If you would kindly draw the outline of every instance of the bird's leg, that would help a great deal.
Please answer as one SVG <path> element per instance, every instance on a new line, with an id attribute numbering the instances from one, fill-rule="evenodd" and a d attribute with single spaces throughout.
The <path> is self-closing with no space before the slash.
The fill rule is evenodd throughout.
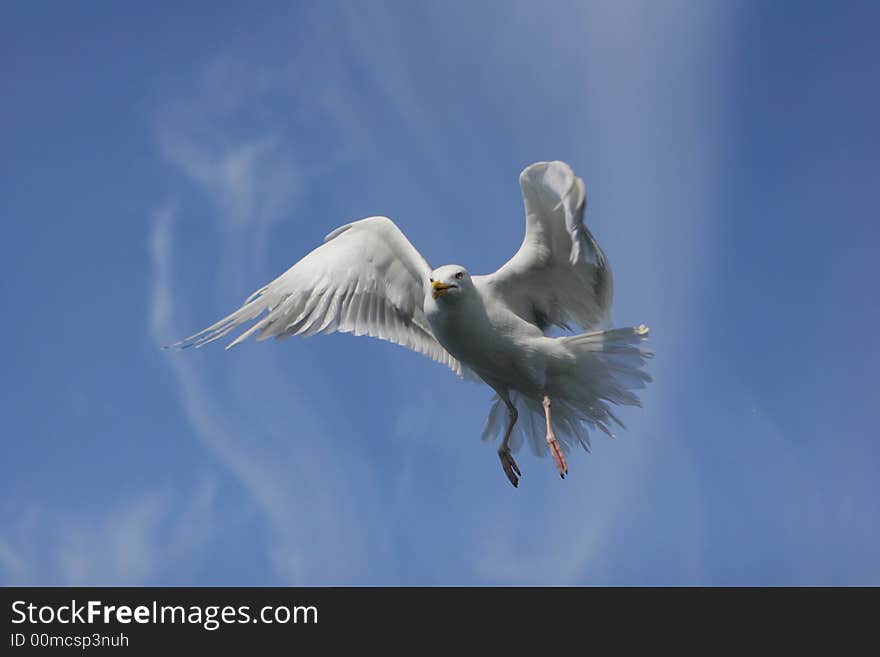
<path id="1" fill-rule="evenodd" d="M 509 447 L 509 439 L 518 416 L 517 408 L 507 399 L 502 397 L 508 408 L 508 423 L 504 437 L 498 450 L 498 454 L 501 461 L 504 472 L 513 486 L 518 488 L 518 478 L 521 473 L 513 457 Z"/>
<path id="2" fill-rule="evenodd" d="M 560 476 L 564 479 L 568 471 L 566 460 L 560 444 L 557 440 L 553 431 L 551 417 L 551 400 L 546 393 L 543 398 L 543 406 L 545 413 L 547 432 L 547 442 Z"/>

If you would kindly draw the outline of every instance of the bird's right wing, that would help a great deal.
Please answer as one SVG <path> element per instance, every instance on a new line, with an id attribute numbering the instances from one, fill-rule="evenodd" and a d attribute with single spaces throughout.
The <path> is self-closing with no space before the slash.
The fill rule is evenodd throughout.
<path id="1" fill-rule="evenodd" d="M 172 346 L 182 348 L 207 344 L 223 337 L 240 325 L 267 314 L 226 347 L 232 347 L 256 333 L 258 340 L 296 335 L 309 336 L 318 333 L 345 332 L 376 337 L 405 346 L 446 365 L 462 376 L 462 366 L 436 340 L 424 315 L 423 303 L 431 271 L 430 266 L 391 220 L 384 217 L 370 217 L 338 228 L 329 234 L 322 245 L 312 251 L 279 277 L 250 296 L 241 308 L 213 325 Z"/>

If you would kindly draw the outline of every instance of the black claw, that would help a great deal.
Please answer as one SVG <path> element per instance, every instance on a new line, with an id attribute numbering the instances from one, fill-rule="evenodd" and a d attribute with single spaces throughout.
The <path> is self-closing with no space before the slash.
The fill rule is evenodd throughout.
<path id="1" fill-rule="evenodd" d="M 562 473 L 560 475 L 563 480 L 565 479 L 565 475 L 566 474 Z"/>

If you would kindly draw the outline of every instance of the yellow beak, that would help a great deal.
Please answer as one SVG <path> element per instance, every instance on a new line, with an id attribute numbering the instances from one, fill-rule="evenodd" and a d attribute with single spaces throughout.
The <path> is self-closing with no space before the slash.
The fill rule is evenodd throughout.
<path id="1" fill-rule="evenodd" d="M 456 286 L 447 284 L 437 281 L 433 281 L 432 284 L 432 295 L 435 300 L 447 292 L 451 288 Z"/>

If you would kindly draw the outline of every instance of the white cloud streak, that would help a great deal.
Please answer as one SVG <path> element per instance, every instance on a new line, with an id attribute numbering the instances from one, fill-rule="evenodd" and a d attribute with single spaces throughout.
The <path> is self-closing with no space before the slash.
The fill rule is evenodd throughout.
<path id="1" fill-rule="evenodd" d="M 206 551 L 216 524 L 216 485 L 205 479 L 188 494 L 182 494 L 167 487 L 158 488 L 110 503 L 100 508 L 74 509 L 50 508 L 32 505 L 19 514 L 17 524 L 5 527 L 0 539 L 0 573 L 4 584 L 30 586 L 129 586 L 174 582 L 182 567 L 193 568 Z"/>
<path id="2" fill-rule="evenodd" d="M 326 424 L 308 405 L 308 396 L 273 363 L 279 352 L 257 351 L 246 360 L 213 367 L 195 362 L 192 353 L 168 353 L 168 362 L 176 377 L 180 400 L 200 442 L 235 476 L 267 519 L 272 539 L 265 553 L 280 583 L 295 584 L 366 580 L 370 575 L 363 554 L 382 555 L 382 536 L 365 530 L 364 524 L 374 512 L 373 483 L 360 466 L 357 448 L 331 437 Z M 228 301 L 230 291 L 243 290 L 243 272 L 260 268 L 270 226 L 295 207 L 297 194 L 307 183 L 306 168 L 297 164 L 292 153 L 281 148 L 270 122 L 260 124 L 265 134 L 238 138 L 228 133 L 252 103 L 271 102 L 267 95 L 286 83 L 292 73 L 282 67 L 264 77 L 256 90 L 247 72 L 227 63 L 215 65 L 198 93 L 161 114 L 158 131 L 161 152 L 187 185 L 210 203 L 218 220 L 207 222 L 201 229 L 219 236 L 217 262 L 222 271 L 215 286 L 200 292 L 220 293 Z M 183 336 L 183 322 L 174 319 L 187 300 L 175 295 L 175 258 L 184 256 L 175 251 L 174 228 L 181 210 L 168 206 L 154 213 L 151 241 L 153 270 L 151 328 L 156 343 L 166 343 Z M 311 167 L 308 176 L 326 174 L 324 167 Z M 210 82 L 218 75 L 224 80 L 220 87 Z M 258 393 L 246 382 L 260 381 Z M 357 507 L 340 503 L 357 498 Z M 334 95 L 318 88 L 317 97 Z M 218 361 L 230 356 L 217 352 Z"/>
<path id="3" fill-rule="evenodd" d="M 625 324 L 647 321 L 658 356 L 649 368 L 658 382 L 644 393 L 645 409 L 626 415 L 629 428 L 613 445 L 597 445 L 589 473 L 566 482 L 567 498 L 551 502 L 534 534 L 546 539 L 516 537 L 508 513 L 489 524 L 475 562 L 475 572 L 489 583 L 570 584 L 581 582 L 631 582 L 631 574 L 599 572 L 607 553 L 626 526 L 627 518 L 643 509 L 642 483 L 658 450 L 674 450 L 680 431 L 673 399 L 684 392 L 676 368 L 689 361 L 698 320 L 693 300 L 714 248 L 712 223 L 702 219 L 712 214 L 713 185 L 723 156 L 715 141 L 723 115 L 723 91 L 712 79 L 724 79 L 724 69 L 707 60 L 707 53 L 725 52 L 724 39 L 733 22 L 731 14 L 706 5 L 679 4 L 674 23 L 663 18 L 669 8 L 643 3 L 583 3 L 562 32 L 583 31 L 583 39 L 560 39 L 568 49 L 559 52 L 559 62 L 542 60 L 534 65 L 563 71 L 574 61 L 581 84 L 575 101 L 583 106 L 584 126 L 572 126 L 572 139 L 582 144 L 580 151 L 602 166 L 587 180 L 588 198 L 596 188 L 619 219 L 601 224 L 600 239 L 614 264 L 615 254 L 626 253 L 627 268 L 615 268 L 617 295 L 614 315 Z M 690 573 L 678 572 L 675 581 L 701 581 L 701 553 L 703 546 L 700 499 L 695 496 L 681 512 L 688 522 L 672 530 L 689 536 L 680 546 Z M 666 153 L 687 142 L 690 150 L 677 171 L 657 170 Z M 545 28 L 530 11 L 520 16 L 520 35 Z M 669 198 L 681 192 L 678 176 L 688 175 L 690 198 Z M 644 438 L 652 435 L 663 435 L 664 445 Z M 671 202 L 669 208 L 655 205 L 661 198 Z M 614 66 L 608 66 L 607 57 L 615 57 Z"/>

